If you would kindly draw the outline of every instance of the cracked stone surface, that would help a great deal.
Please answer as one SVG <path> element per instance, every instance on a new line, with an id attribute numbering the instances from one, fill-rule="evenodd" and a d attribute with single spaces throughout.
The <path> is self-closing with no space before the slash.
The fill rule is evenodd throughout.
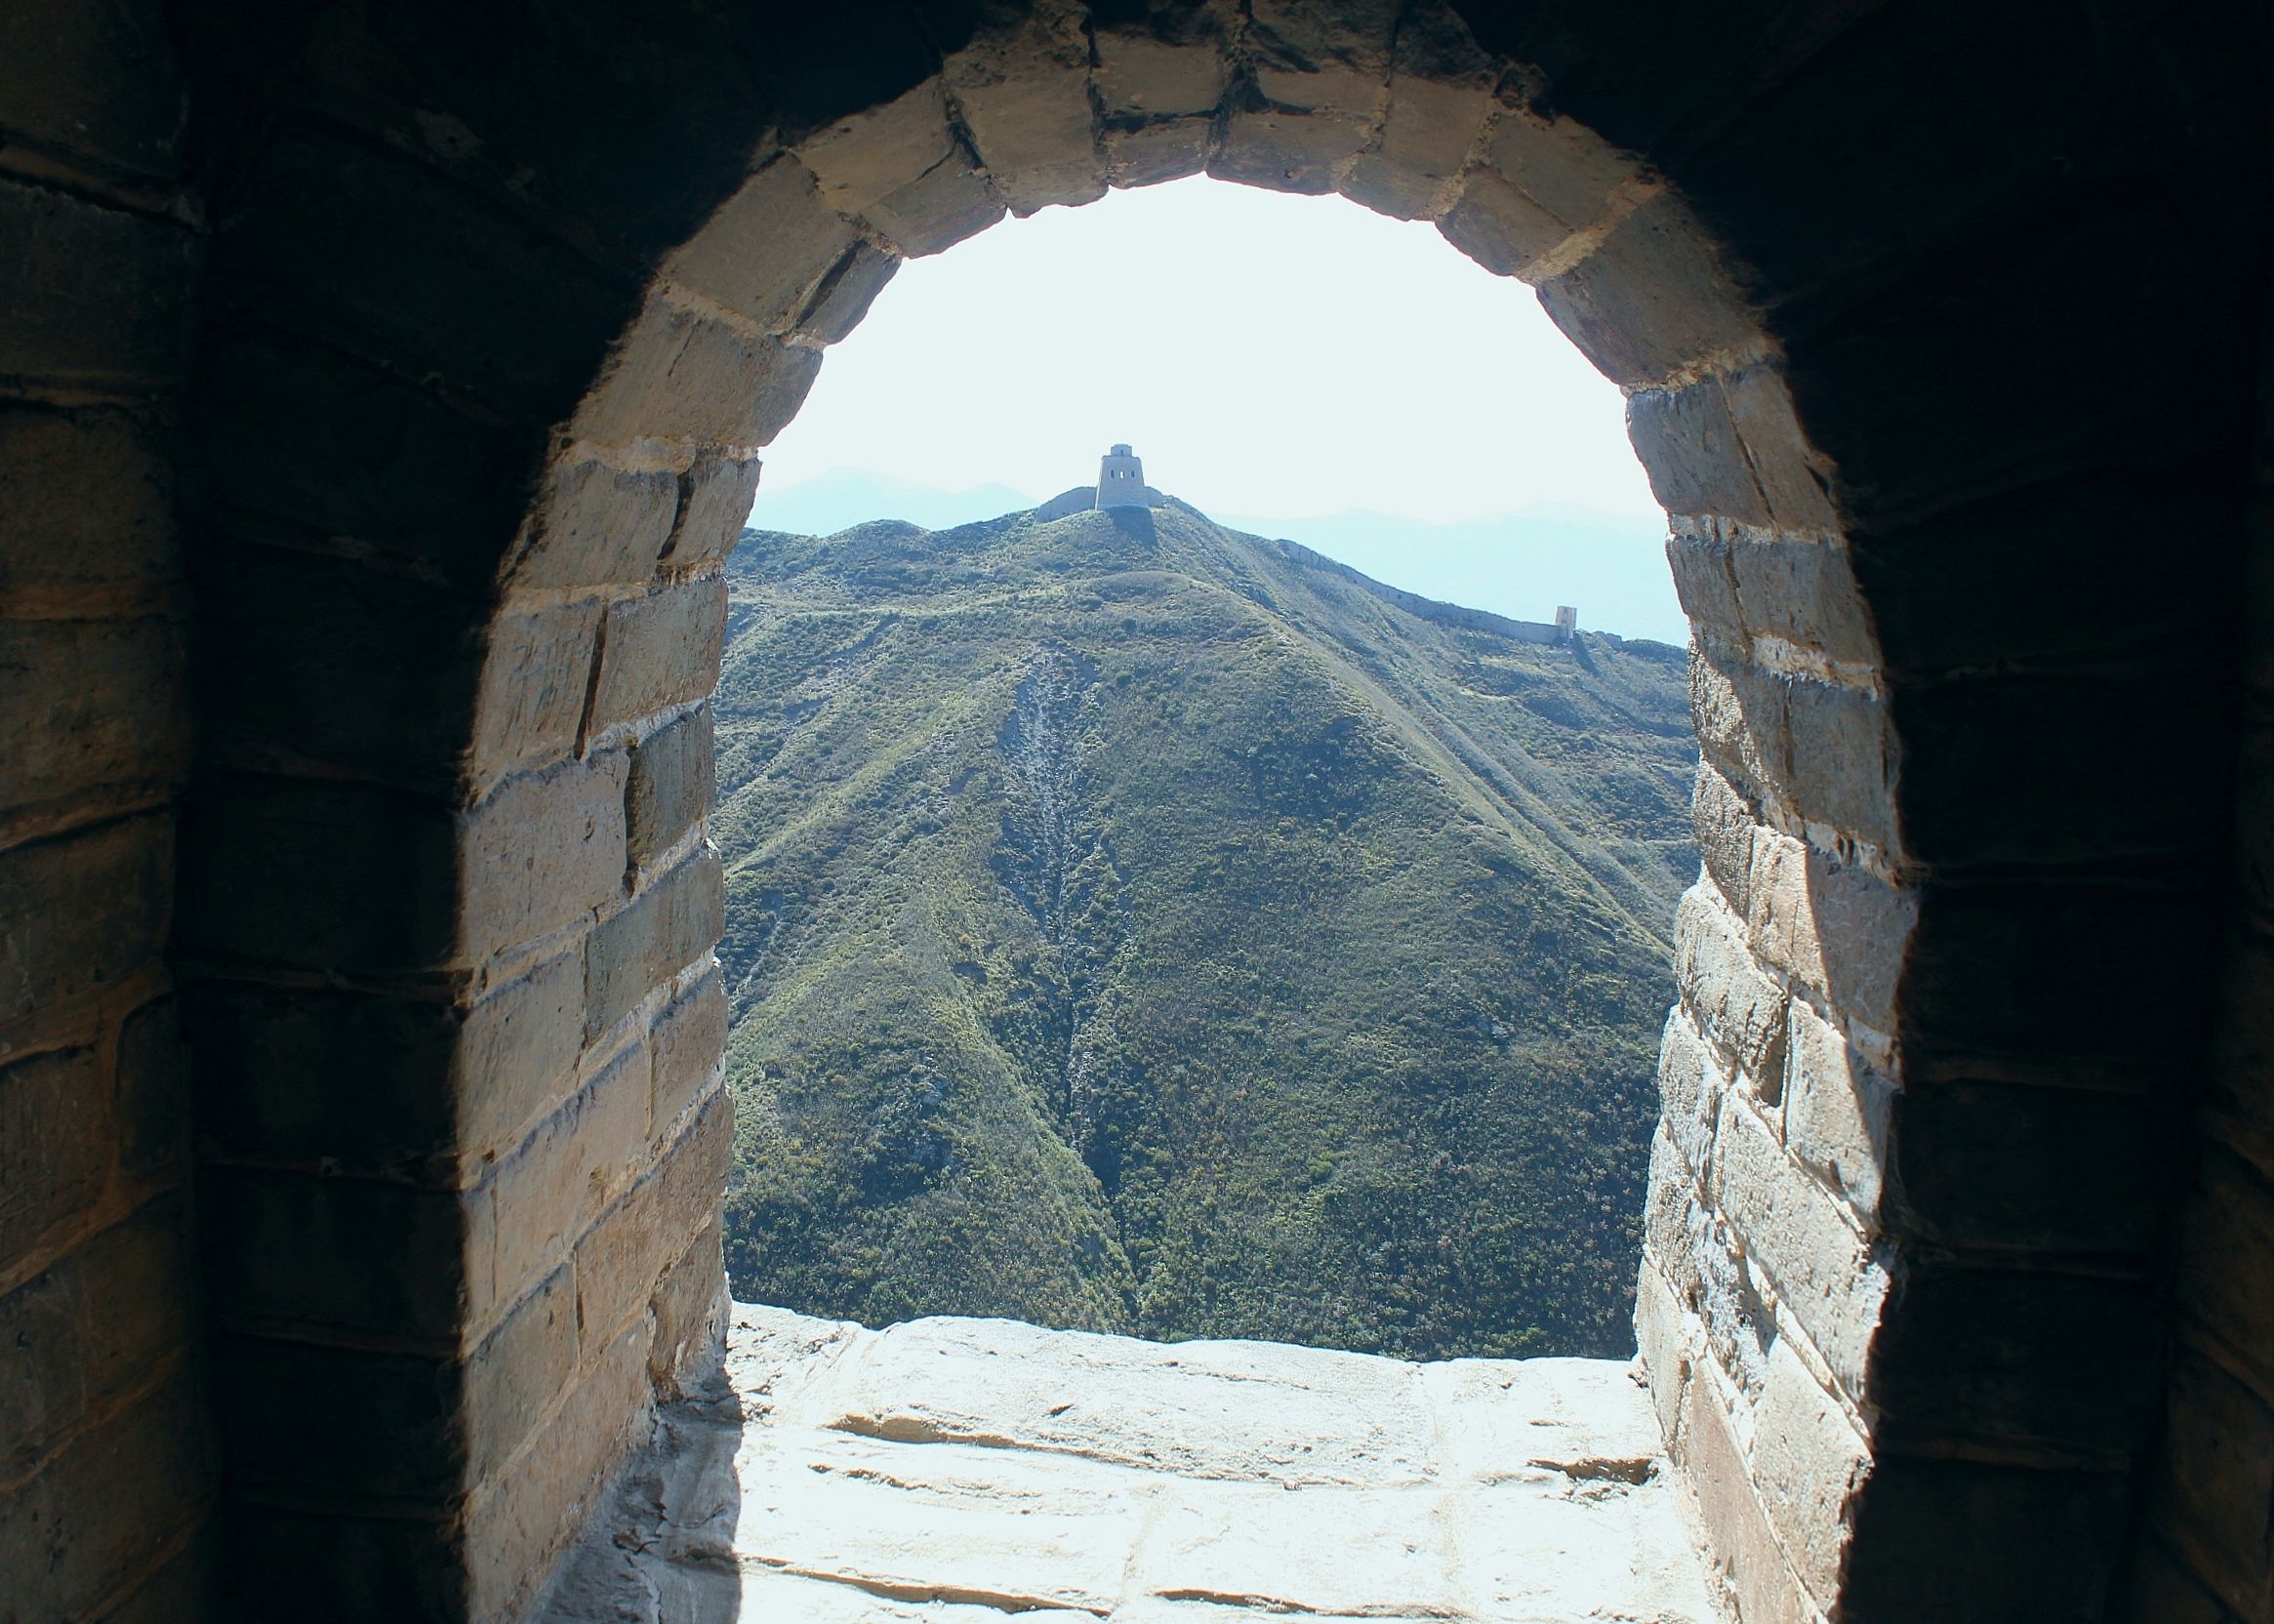
<path id="1" fill-rule="evenodd" d="M 668 1407 L 603 1519 L 569 1561 L 545 1616 L 564 1624 L 633 1620 L 661 1624 L 981 1624 L 1016 1612 L 1042 1624 L 1236 1624 L 1297 1613 L 1320 1619 L 1505 1621 L 1514 1624 L 1712 1624 L 1715 1611 L 1684 1492 L 1666 1476 L 1646 1394 L 1624 1362 L 1570 1360 L 1422 1363 L 1262 1342 L 1154 1343 L 982 1320 L 927 1319 L 880 1330 L 736 1304 L 723 1381 L 713 1392 Z"/>

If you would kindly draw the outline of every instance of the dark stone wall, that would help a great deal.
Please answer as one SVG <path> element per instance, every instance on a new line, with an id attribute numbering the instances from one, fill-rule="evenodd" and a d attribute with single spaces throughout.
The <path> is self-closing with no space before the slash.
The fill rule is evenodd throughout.
<path id="1" fill-rule="evenodd" d="M 1628 399 L 1692 624 L 1705 875 L 1685 906 L 1640 1327 L 1672 1450 L 1703 1492 L 1717 1559 L 1752 1618 L 2266 1617 L 2274 1457 L 2260 1274 L 2274 1254 L 2262 1087 L 2261 680 L 2254 467 L 2266 246 L 2263 23 L 2247 6 L 1455 3 L 1448 10 L 1339 0 L 713 9 L 695 0 L 153 6 L 19 7 L 0 38 L 0 631 L 28 700 L 0 719 L 0 1315 L 34 1352 L 0 1473 L 0 1572 L 29 1617 L 194 1617 L 217 1582 L 234 1616 L 516 1617 L 649 1410 L 707 1357 L 719 1288 L 718 884 L 690 751 L 716 670 L 724 555 L 771 437 L 895 266 L 1016 212 L 1195 171 L 1435 221 L 1453 247 L 1524 281 Z"/>

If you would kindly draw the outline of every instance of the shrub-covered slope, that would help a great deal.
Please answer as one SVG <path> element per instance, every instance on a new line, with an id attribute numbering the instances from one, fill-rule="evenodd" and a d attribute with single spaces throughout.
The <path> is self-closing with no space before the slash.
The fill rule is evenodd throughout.
<path id="1" fill-rule="evenodd" d="M 941 533 L 882 522 L 823 539 L 750 532 L 729 566 L 734 609 L 718 701 L 719 841 L 728 861 L 727 977 L 739 1143 L 726 1215 L 736 1295 L 876 1324 L 927 1313 L 992 1315 L 1160 1337 L 1254 1336 L 1420 1357 L 1624 1351 L 1674 900 L 1695 869 L 1685 820 L 1691 747 L 1681 652 L 1656 644 L 1528 644 L 1421 604 L 1389 600 L 1350 572 L 1175 507 L 1035 521 L 1028 513 Z"/>

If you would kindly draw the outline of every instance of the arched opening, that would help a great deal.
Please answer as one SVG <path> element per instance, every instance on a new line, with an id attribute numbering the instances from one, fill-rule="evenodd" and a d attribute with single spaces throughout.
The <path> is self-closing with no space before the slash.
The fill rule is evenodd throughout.
<path id="1" fill-rule="evenodd" d="M 1665 522 L 1626 441 L 1622 401 L 1522 292 L 1452 252 L 1430 224 L 1193 178 L 1006 224 L 898 273 L 772 447 L 751 526 L 729 563 L 730 620 L 713 713 L 720 771 L 711 832 L 726 872 L 727 1074 L 739 1123 L 723 1229 L 736 1298 L 875 1325 L 945 1313 L 1164 1338 L 1246 1336 L 1402 1356 L 1632 1356 L 1633 1289 L 1677 897 L 1696 873 L 1687 810 L 1694 771 L 1681 646 L 1644 646 L 1622 607 L 1684 625 L 1664 558 Z M 1395 312 L 1396 343 L 1327 338 L 1354 312 Z M 1571 586 L 1597 612 L 1578 640 L 1548 618 Z"/>
<path id="2" fill-rule="evenodd" d="M 725 602 L 716 568 L 767 441 L 897 255 L 938 251 L 1002 214 L 1194 170 L 1435 218 L 1457 248 L 1524 280 L 1629 399 L 1694 626 L 1705 879 L 1686 906 L 1640 1324 L 1659 1417 L 1748 1617 L 2261 1611 L 2265 1554 L 2226 1515 L 2213 1438 L 2264 1437 L 2272 1381 L 2253 1348 L 2267 1202 L 2254 1061 L 2258 701 L 2235 677 L 2263 222 L 2232 201 L 2263 195 L 2249 24 L 2118 8 L 2091 30 L 2032 13 L 1583 20 L 1556 9 L 1257 5 L 721 20 L 699 11 L 473 19 L 413 5 L 268 27 L 223 13 L 177 18 L 182 60 L 77 21 L 34 42 L 4 195 L 27 234 L 8 335 L 9 467 L 43 492 L 7 606 L 39 686 L 9 834 L 9 1110 L 33 1126 L 7 1304 L 57 1303 L 10 1508 L 54 1616 L 193 1609 L 218 1562 L 246 1612 L 507 1617 L 523 1608 L 652 1401 L 704 1356 L 717 1288 L 716 883 L 680 727 L 710 691 Z M 194 1190 L 202 1335 L 164 1287 L 120 1376 L 93 1302 L 131 1300 L 139 1267 L 178 1281 Z M 197 1065 L 195 1177 L 172 1113 L 171 974 Z M 181 796 L 183 579 L 195 601 L 197 773 Z M 159 1490 L 113 1492 L 120 1459 L 179 1459 Z M 2184 1124 L 2211 1077 L 2200 1174 Z"/>

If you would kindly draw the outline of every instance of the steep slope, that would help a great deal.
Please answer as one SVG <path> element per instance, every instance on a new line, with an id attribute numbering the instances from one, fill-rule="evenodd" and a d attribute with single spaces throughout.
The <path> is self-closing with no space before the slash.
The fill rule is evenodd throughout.
<path id="1" fill-rule="evenodd" d="M 822 540 L 751 532 L 730 564 L 734 610 L 718 701 L 719 841 L 725 851 L 739 1161 L 728 1199 L 729 1262 L 737 1296 L 878 1323 L 925 1313 L 1001 1316 L 1156 1336 L 1259 1336 L 1419 1357 L 1623 1351 L 1674 898 L 1695 868 L 1685 826 L 1691 749 L 1679 650 L 1588 637 L 1551 647 L 1518 641 L 1486 619 L 1394 598 L 1302 549 L 1231 533 L 1175 505 L 1037 522 L 1025 513 L 939 534 L 884 522 Z"/>

